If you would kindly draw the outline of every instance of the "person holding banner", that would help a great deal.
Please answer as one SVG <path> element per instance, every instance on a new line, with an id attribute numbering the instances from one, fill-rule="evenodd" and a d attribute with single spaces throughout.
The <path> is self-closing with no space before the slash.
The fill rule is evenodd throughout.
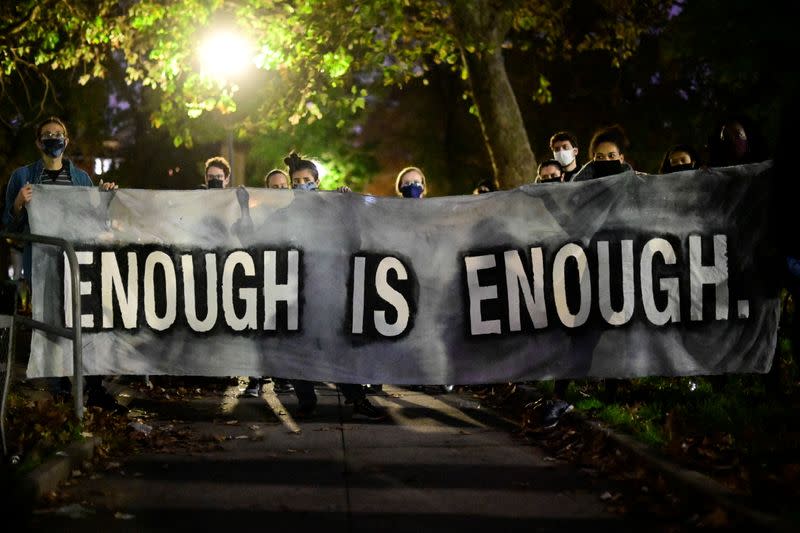
<path id="1" fill-rule="evenodd" d="M 427 191 L 427 183 L 426 178 L 422 170 L 417 167 L 409 166 L 401 170 L 398 174 L 395 185 L 395 190 L 397 194 L 405 198 L 423 198 Z M 445 384 L 440 386 L 444 392 L 452 392 L 456 386 L 452 384 Z M 411 386 L 415 390 L 423 390 L 422 386 Z"/>
<path id="2" fill-rule="evenodd" d="M 33 184 L 92 187 L 93 183 L 86 172 L 64 157 L 64 153 L 69 143 L 68 128 L 61 119 L 55 116 L 50 116 L 40 123 L 36 129 L 35 144 L 41 154 L 41 159 L 26 166 L 16 169 L 12 174 L 7 186 L 3 216 L 3 222 L 10 232 L 30 233 L 26 209 L 33 196 Z M 122 412 L 127 411 L 103 386 L 102 376 L 94 375 L 85 377 L 88 407 L 98 407 Z M 48 378 L 48 385 L 55 400 L 70 401 L 71 387 L 69 377 L 62 378 Z M 20 282 L 27 285 L 32 276 L 32 248 L 30 243 L 26 243 L 23 252 L 23 268 Z M 100 180 L 99 188 L 105 191 L 117 189 L 117 184 Z"/>
<path id="3" fill-rule="evenodd" d="M 485 179 L 480 181 L 472 192 L 473 195 L 482 194 L 497 191 L 497 187 L 496 182 L 492 179 Z"/>
<path id="4" fill-rule="evenodd" d="M 590 154 L 591 161 L 582 167 L 580 171 L 574 176 L 573 181 L 584 181 L 613 175 L 632 170 L 631 166 L 625 162 L 624 154 L 628 146 L 628 140 L 621 126 L 615 125 L 599 130 L 594 134 L 590 144 Z"/>
<path id="5" fill-rule="evenodd" d="M 719 120 L 709 137 L 708 148 L 709 166 L 714 167 L 732 166 L 763 161 L 767 159 L 763 145 L 762 136 L 755 123 L 748 117 L 742 114 L 732 113 Z"/>
<path id="6" fill-rule="evenodd" d="M 283 170 L 277 169 L 273 169 L 264 177 L 264 184 L 265 188 L 276 189 L 289 189 L 289 179 L 287 174 Z"/>
<path id="7" fill-rule="evenodd" d="M 318 169 L 312 161 L 299 157 L 297 153 L 292 152 L 283 160 L 289 170 L 289 175 L 292 185 L 292 189 L 299 191 L 314 191 L 319 190 L 320 179 Z M 353 405 L 353 417 L 377 421 L 387 418 L 384 410 L 373 405 L 366 396 L 365 388 L 362 384 L 342 383 L 337 383 L 337 387 L 345 397 L 345 403 Z M 317 397 L 313 382 L 299 379 L 291 379 L 299 405 L 295 417 L 299 419 L 307 419 L 313 416 L 317 403 Z M 349 187 L 339 187 L 339 192 L 350 192 Z"/>
<path id="8" fill-rule="evenodd" d="M 288 189 L 288 175 L 283 171 L 279 169 L 272 169 L 264 178 L 264 183 L 266 188 L 275 189 Z M 264 384 L 269 382 L 270 378 L 266 377 L 251 376 L 245 389 L 243 395 L 250 397 L 259 397 Z M 273 384 L 273 390 L 276 394 L 292 392 L 294 389 L 289 380 L 282 378 L 272 378 Z"/>
<path id="9" fill-rule="evenodd" d="M 208 159 L 205 163 L 204 183 L 199 187 L 204 189 L 227 188 L 230 181 L 231 168 L 229 162 L 223 157 L 217 156 Z"/>
<path id="10" fill-rule="evenodd" d="M 415 167 L 406 167 L 400 171 L 396 179 L 395 188 L 397 195 L 406 198 L 423 198 L 427 190 L 425 174 L 419 168 Z"/>
<path id="11" fill-rule="evenodd" d="M 537 172 L 537 177 L 535 181 L 537 183 L 562 182 L 564 178 L 562 165 L 557 160 L 551 159 L 549 160 L 544 160 L 539 166 Z"/>
<path id="12" fill-rule="evenodd" d="M 666 153 L 659 169 L 659 174 L 667 174 L 682 171 L 696 169 L 700 167 L 700 160 L 698 152 L 691 146 L 687 144 L 679 144 L 669 149 Z"/>

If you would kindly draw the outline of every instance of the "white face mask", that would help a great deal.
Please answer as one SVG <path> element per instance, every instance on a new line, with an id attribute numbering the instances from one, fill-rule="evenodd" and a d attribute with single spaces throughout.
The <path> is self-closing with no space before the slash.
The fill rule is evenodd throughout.
<path id="1" fill-rule="evenodd" d="M 575 157 L 572 148 L 567 150 L 560 150 L 553 153 L 554 157 L 563 167 L 567 167 L 574 161 Z"/>

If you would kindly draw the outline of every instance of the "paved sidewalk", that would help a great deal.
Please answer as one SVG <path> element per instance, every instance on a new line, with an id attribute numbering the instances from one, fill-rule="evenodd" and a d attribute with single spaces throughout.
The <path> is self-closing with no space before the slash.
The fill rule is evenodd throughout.
<path id="1" fill-rule="evenodd" d="M 190 450 L 183 453 L 152 453 L 134 456 L 118 468 L 81 478 L 63 490 L 72 504 L 38 511 L 31 525 L 35 530 L 146 531 L 169 528 L 207 531 L 219 528 L 257 527 L 322 528 L 328 531 L 551 531 L 589 528 L 614 531 L 632 526 L 605 512 L 600 496 L 607 489 L 606 482 L 582 475 L 575 467 L 545 456 L 542 451 L 513 436 L 514 426 L 459 394 L 434 396 L 385 385 L 386 396 L 369 396 L 373 403 L 387 407 L 390 418 L 383 422 L 356 421 L 335 389 L 320 385 L 318 415 L 312 421 L 299 423 L 290 417 L 296 407 L 294 395 L 274 395 L 270 389 L 259 398 L 235 398 L 235 388 L 223 396 L 198 398 L 180 404 L 133 398 L 129 406 L 161 414 L 146 422 L 155 431 L 165 427 L 211 436 L 219 442 L 216 450 Z"/>

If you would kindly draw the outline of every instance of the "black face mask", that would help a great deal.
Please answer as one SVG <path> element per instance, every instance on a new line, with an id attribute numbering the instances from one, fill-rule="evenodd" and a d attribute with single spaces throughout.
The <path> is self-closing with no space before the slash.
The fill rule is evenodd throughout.
<path id="1" fill-rule="evenodd" d="M 211 189 L 216 188 L 224 188 L 223 180 L 217 179 L 209 179 L 207 183 L 207 188 Z"/>
<path id="2" fill-rule="evenodd" d="M 689 163 L 687 164 L 681 164 L 672 166 L 668 173 L 671 173 L 684 171 L 696 169 L 694 163 Z"/>
<path id="3" fill-rule="evenodd" d="M 594 177 L 599 178 L 621 173 L 622 171 L 622 162 L 618 160 L 606 160 L 602 161 L 593 161 L 592 164 L 594 171 Z"/>

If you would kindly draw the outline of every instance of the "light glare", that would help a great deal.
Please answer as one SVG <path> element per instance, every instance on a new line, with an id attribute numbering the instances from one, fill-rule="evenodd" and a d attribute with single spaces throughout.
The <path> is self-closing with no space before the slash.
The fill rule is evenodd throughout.
<path id="1" fill-rule="evenodd" d="M 249 42 L 240 36 L 230 32 L 219 32 L 210 36 L 203 42 L 198 50 L 204 73 L 210 76 L 229 76 L 243 71 L 252 60 L 252 48 Z"/>

